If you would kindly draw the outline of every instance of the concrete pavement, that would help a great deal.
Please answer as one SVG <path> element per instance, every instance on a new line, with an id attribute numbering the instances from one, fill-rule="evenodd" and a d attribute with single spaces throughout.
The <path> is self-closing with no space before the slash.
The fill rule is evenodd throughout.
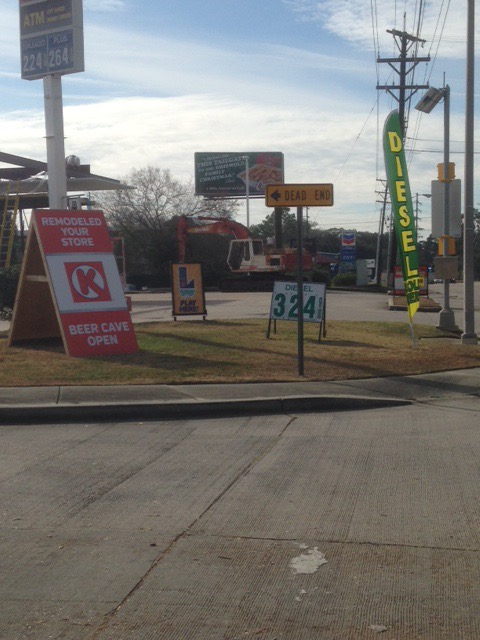
<path id="1" fill-rule="evenodd" d="M 0 428 L 0 531 L 2 578 L 0 582 L 0 639 L 11 640 L 373 640 L 478 640 L 480 636 L 480 533 L 478 399 L 478 376 L 459 371 L 454 390 L 448 379 L 392 380 L 390 391 L 407 397 L 412 391 L 419 400 L 410 405 L 380 409 L 206 419 L 96 423 L 4 425 Z"/>

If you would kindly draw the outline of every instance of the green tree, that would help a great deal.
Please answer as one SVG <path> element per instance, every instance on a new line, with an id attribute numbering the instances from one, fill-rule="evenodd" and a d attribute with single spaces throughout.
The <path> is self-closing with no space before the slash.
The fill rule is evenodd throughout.
<path id="1" fill-rule="evenodd" d="M 288 245 L 290 239 L 296 237 L 296 214 L 290 212 L 290 208 L 282 207 L 282 225 L 283 243 Z M 268 237 L 274 237 L 275 233 L 275 211 L 270 212 L 262 222 L 256 225 L 251 225 L 250 228 L 252 235 L 265 238 Z"/>

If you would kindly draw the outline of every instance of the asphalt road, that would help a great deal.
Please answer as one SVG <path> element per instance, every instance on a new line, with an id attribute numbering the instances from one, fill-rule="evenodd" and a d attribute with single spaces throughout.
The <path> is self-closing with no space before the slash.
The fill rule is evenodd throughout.
<path id="1" fill-rule="evenodd" d="M 328 290 L 326 300 L 326 321 L 347 320 L 393 322 L 409 322 L 406 311 L 388 310 L 388 296 L 384 293 L 380 293 Z M 268 319 L 271 297 L 271 293 L 258 292 L 246 293 L 224 293 L 216 291 L 207 291 L 205 295 L 207 312 L 207 319 L 263 318 Z M 167 321 L 172 320 L 172 305 L 170 292 L 154 293 L 138 293 L 131 294 L 133 308 L 132 317 L 134 322 Z M 450 308 L 454 311 L 456 325 L 462 330 L 464 325 L 463 306 L 463 283 L 450 284 Z M 414 323 L 436 326 L 439 321 L 439 314 L 435 312 L 417 312 Z M 443 306 L 443 284 L 430 285 L 429 296 Z M 477 331 L 480 321 L 480 281 L 475 286 L 475 318 Z M 182 321 L 189 319 L 183 316 Z"/>
<path id="2" fill-rule="evenodd" d="M 480 444 L 478 430 L 480 406 L 478 396 L 435 399 L 392 409 L 186 421 L 104 424 L 2 426 L 0 456 L 2 576 L 0 583 L 0 637 L 4 640 L 241 640 L 370 640 L 379 634 L 386 640 L 474 640 L 480 637 L 480 582 L 480 502 L 478 495 Z"/>
<path id="3" fill-rule="evenodd" d="M 361 321 L 408 322 L 406 311 L 388 310 L 388 295 L 380 293 L 328 290 L 326 300 L 326 321 L 355 319 Z M 220 320 L 242 318 L 256 318 L 268 320 L 271 298 L 271 293 L 259 292 L 243 293 L 207 291 L 205 295 L 206 299 L 207 319 Z M 161 292 L 134 292 L 130 294 L 132 301 L 132 319 L 134 323 L 172 320 L 172 305 L 171 294 L 168 290 Z M 460 330 L 464 328 L 463 301 L 463 283 L 450 284 L 450 307 L 454 313 L 455 321 Z M 414 323 L 436 326 L 439 322 L 438 312 L 418 312 L 415 317 Z M 476 282 L 474 287 L 475 323 L 476 333 L 480 329 L 480 282 Z M 442 306 L 443 302 L 443 284 L 431 284 L 428 295 Z M 0 321 L 0 331 L 6 331 L 10 327 L 8 322 Z M 182 322 L 197 318 L 182 317 Z"/>

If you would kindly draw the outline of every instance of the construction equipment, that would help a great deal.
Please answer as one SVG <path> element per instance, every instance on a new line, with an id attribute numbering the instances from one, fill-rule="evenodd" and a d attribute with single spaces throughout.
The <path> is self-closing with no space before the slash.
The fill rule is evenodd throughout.
<path id="1" fill-rule="evenodd" d="M 184 263 L 186 256 L 186 242 L 189 234 L 215 234 L 235 237 L 230 242 L 227 260 L 227 265 L 231 273 L 230 277 L 223 278 L 219 284 L 221 291 L 268 291 L 273 289 L 273 283 L 275 279 L 290 279 L 295 280 L 295 271 L 297 267 L 297 249 L 275 249 L 269 246 L 265 247 L 261 239 L 253 238 L 248 228 L 239 223 L 227 218 L 217 218 L 205 216 L 180 216 L 177 231 L 179 261 Z M 303 267 L 306 272 L 311 271 L 314 265 L 314 260 L 312 254 L 303 251 Z"/>
<path id="2" fill-rule="evenodd" d="M 15 195 L 10 195 L 10 182 L 5 197 L 0 230 L 0 268 L 6 268 L 10 267 L 13 246 L 16 230 L 16 221 L 19 205 L 19 196 L 17 192 Z"/>

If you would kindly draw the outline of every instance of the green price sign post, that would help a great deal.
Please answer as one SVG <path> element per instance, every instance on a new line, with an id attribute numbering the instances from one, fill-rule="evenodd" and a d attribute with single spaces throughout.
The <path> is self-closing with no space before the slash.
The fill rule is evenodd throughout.
<path id="1" fill-rule="evenodd" d="M 299 316 L 303 322 L 319 323 L 319 342 L 322 331 L 325 337 L 326 285 L 321 283 L 303 283 L 299 291 L 298 283 L 292 282 L 276 281 L 274 285 L 271 302 L 268 328 L 267 333 L 267 338 L 270 338 L 272 319 L 274 323 L 274 333 L 276 333 L 276 320 L 294 321 L 298 322 Z M 302 309 L 303 313 L 299 313 L 299 309 Z"/>

